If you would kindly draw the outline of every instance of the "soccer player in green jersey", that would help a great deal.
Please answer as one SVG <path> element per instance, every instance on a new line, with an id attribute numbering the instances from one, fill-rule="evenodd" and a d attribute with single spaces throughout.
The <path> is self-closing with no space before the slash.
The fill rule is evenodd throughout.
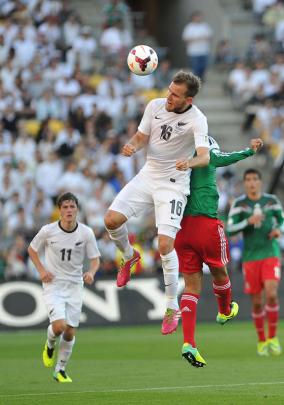
<path id="1" fill-rule="evenodd" d="M 276 196 L 262 192 L 262 182 L 260 172 L 254 169 L 247 169 L 243 175 L 245 193 L 234 201 L 230 210 L 227 230 L 230 236 L 242 231 L 244 242 L 243 261 L 244 289 L 245 293 L 250 294 L 252 302 L 252 316 L 258 336 L 257 353 L 262 356 L 266 356 L 270 353 L 274 355 L 279 355 L 282 350 L 277 335 L 277 328 L 279 311 L 278 292 L 278 287 L 280 279 L 280 250 L 279 243 L 277 239 L 284 230 L 284 216 L 282 207 L 280 202 Z M 266 340 L 266 335 L 264 330 L 265 318 L 267 319 L 268 325 L 268 337 Z M 263 294 L 265 297 L 265 302 L 263 299 Z"/>
<path id="2" fill-rule="evenodd" d="M 231 285 L 226 268 L 229 258 L 228 242 L 225 235 L 223 224 L 217 216 L 219 196 L 217 191 L 216 168 L 229 165 L 253 155 L 263 145 L 260 139 L 251 139 L 251 148 L 236 152 L 227 153 L 221 152 L 218 145 L 213 138 L 209 136 L 210 150 L 210 162 L 207 167 L 194 169 L 191 174 L 190 187 L 190 192 L 181 225 L 181 229 L 177 235 L 175 245 L 179 260 L 180 271 L 183 275 L 185 282 L 185 288 L 181 298 L 181 311 L 184 340 L 182 355 L 192 366 L 201 367 L 207 364 L 198 351 L 195 342 L 196 308 L 201 290 L 203 262 L 207 264 L 213 277 L 213 288 L 218 304 L 218 314 L 216 320 L 221 326 L 238 314 L 238 304 L 231 301 Z"/>

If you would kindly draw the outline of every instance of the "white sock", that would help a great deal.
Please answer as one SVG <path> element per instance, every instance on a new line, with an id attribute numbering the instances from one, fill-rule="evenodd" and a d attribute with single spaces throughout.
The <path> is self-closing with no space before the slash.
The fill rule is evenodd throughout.
<path id="1" fill-rule="evenodd" d="M 132 246 L 129 242 L 128 233 L 125 223 L 118 228 L 114 230 L 108 229 L 106 228 L 110 236 L 110 237 L 114 242 L 117 247 L 123 254 L 125 259 L 128 260 L 132 258 L 134 251 Z"/>
<path id="2" fill-rule="evenodd" d="M 47 329 L 47 343 L 49 348 L 51 349 L 55 347 L 57 337 L 54 333 L 53 331 L 52 324 L 50 324 Z"/>
<path id="3" fill-rule="evenodd" d="M 74 336 L 72 341 L 68 341 L 64 340 L 63 336 L 61 336 L 58 351 L 57 359 L 57 363 L 55 369 L 56 373 L 57 372 L 61 370 L 65 370 L 67 363 L 71 356 L 74 343 L 75 343 L 75 338 Z"/>
<path id="4" fill-rule="evenodd" d="M 178 258 L 175 250 L 173 250 L 166 255 L 160 255 L 162 261 L 162 265 L 164 278 L 165 287 L 166 303 L 166 307 L 177 310 L 179 309 L 178 300 L 178 275 L 179 267 Z"/>

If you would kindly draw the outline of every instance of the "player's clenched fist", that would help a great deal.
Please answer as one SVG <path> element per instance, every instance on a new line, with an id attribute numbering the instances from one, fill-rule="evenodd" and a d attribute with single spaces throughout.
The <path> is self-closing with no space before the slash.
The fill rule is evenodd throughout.
<path id="1" fill-rule="evenodd" d="M 94 274 L 92 272 L 88 271 L 83 274 L 83 279 L 86 284 L 91 285 L 94 281 Z"/>
<path id="2" fill-rule="evenodd" d="M 188 159 L 180 159 L 176 161 L 176 169 L 180 171 L 185 171 L 189 168 L 189 164 Z"/>
<path id="3" fill-rule="evenodd" d="M 256 152 L 260 149 L 261 149 L 263 145 L 263 141 L 259 138 L 254 138 L 256 139 L 251 139 L 250 144 L 251 149 L 252 149 Z"/>
<path id="4" fill-rule="evenodd" d="M 54 278 L 54 275 L 52 273 L 45 270 L 40 273 L 40 278 L 42 282 L 47 283 L 51 282 Z"/>
<path id="5" fill-rule="evenodd" d="M 124 145 L 121 152 L 122 154 L 122 155 L 130 157 L 131 156 L 136 152 L 136 150 L 135 146 L 129 143 L 128 143 Z"/>

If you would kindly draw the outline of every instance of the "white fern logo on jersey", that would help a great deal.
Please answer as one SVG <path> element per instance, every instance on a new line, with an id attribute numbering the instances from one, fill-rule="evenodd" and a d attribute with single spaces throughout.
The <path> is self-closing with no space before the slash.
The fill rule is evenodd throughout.
<path id="1" fill-rule="evenodd" d="M 155 51 L 150 47 L 146 45 L 139 45 L 132 48 L 128 55 L 127 62 L 129 68 L 134 74 L 143 76 L 148 75 L 154 72 L 158 65 L 158 57 Z"/>

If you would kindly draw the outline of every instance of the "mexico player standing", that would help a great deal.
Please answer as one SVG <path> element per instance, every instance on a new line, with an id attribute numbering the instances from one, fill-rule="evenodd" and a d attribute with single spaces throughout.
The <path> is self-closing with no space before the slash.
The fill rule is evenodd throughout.
<path id="1" fill-rule="evenodd" d="M 218 218 L 218 204 L 219 198 L 216 181 L 216 168 L 230 165 L 255 154 L 258 149 L 262 147 L 262 142 L 259 138 L 251 140 L 250 147 L 245 150 L 229 153 L 221 152 L 217 143 L 213 138 L 209 136 L 210 150 L 210 161 L 207 167 L 194 169 L 191 174 L 190 193 L 181 224 L 181 228 L 176 237 L 175 246 L 179 259 L 180 271 L 183 275 L 185 283 L 185 288 L 181 298 L 181 311 L 184 342 L 182 349 L 182 355 L 192 365 L 196 367 L 203 367 L 206 363 L 196 347 L 195 338 L 196 317 L 197 305 L 201 291 L 203 274 L 202 269 L 204 263 L 208 264 L 213 280 L 213 289 L 218 305 L 217 323 L 223 325 L 238 314 L 238 304 L 231 301 L 231 285 L 226 266 L 229 260 L 228 242 L 225 235 L 223 224 Z"/>
<path id="2" fill-rule="evenodd" d="M 71 378 L 65 373 L 65 368 L 70 358 L 75 341 L 75 328 L 78 327 L 81 313 L 83 294 L 83 283 L 92 284 L 100 262 L 96 240 L 92 229 L 81 223 L 77 222 L 78 202 L 77 197 L 70 193 L 65 193 L 59 197 L 57 204 L 60 212 L 60 220 L 42 227 L 30 244 L 28 252 L 40 276 L 43 286 L 43 296 L 48 312 L 50 324 L 47 330 L 47 340 L 43 352 L 43 362 L 46 367 L 52 367 L 55 359 L 55 346 L 57 338 L 60 337 L 56 364 L 53 376 L 57 382 L 72 382 Z M 90 262 L 89 270 L 83 273 L 83 262 L 86 255 Z M 40 261 L 38 251 L 43 247 L 45 252 L 45 264 Z"/>
<path id="3" fill-rule="evenodd" d="M 179 310 L 177 298 L 178 278 L 178 260 L 174 245 L 175 236 L 180 227 L 180 223 L 186 203 L 186 196 L 189 192 L 189 169 L 196 167 L 206 166 L 209 161 L 209 149 L 207 119 L 204 115 L 192 102 L 200 87 L 200 80 L 194 74 L 180 71 L 175 75 L 168 89 L 167 98 L 153 99 L 147 106 L 137 132 L 122 149 L 122 154 L 129 157 L 142 148 L 147 146 L 147 155 L 146 162 L 140 171 L 120 192 L 111 205 L 105 216 L 105 224 L 111 238 L 124 255 L 124 262 L 117 275 L 117 283 L 118 287 L 126 285 L 130 278 L 131 266 L 140 259 L 139 253 L 133 249 L 129 242 L 126 222 L 130 217 L 139 215 L 146 212 L 154 207 L 156 224 L 158 231 L 158 248 L 161 258 L 163 270 L 166 296 L 166 311 L 162 326 L 162 334 L 168 334 L 176 330 L 178 323 Z M 197 156 L 193 157 L 196 149 Z"/>
<path id="4" fill-rule="evenodd" d="M 252 304 L 252 316 L 258 336 L 257 353 L 262 356 L 266 356 L 270 354 L 279 355 L 282 350 L 277 335 L 277 329 L 279 312 L 278 289 L 280 278 L 280 250 L 279 243 L 277 239 L 284 230 L 283 228 L 284 216 L 282 207 L 280 202 L 276 196 L 271 194 L 262 193 L 262 187 L 261 174 L 256 169 L 249 169 L 245 171 L 243 178 L 244 182 L 245 194 L 234 201 L 229 213 L 228 230 L 229 236 L 242 231 L 244 241 L 243 260 L 244 291 L 251 296 Z M 267 319 L 268 325 L 268 339 L 264 329 L 265 319 Z M 263 292 L 265 297 L 263 305 Z"/>

